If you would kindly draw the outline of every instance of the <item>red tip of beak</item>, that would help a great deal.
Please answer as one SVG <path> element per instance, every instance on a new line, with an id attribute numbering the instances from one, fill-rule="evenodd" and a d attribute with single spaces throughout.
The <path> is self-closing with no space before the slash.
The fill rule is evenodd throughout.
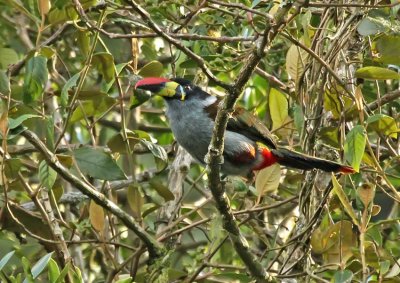
<path id="1" fill-rule="evenodd" d="M 165 78 L 151 77 L 147 77 L 149 78 L 145 78 L 137 82 L 135 86 L 135 89 L 141 86 L 146 85 L 154 85 L 167 82 L 170 82 L 170 80 Z"/>

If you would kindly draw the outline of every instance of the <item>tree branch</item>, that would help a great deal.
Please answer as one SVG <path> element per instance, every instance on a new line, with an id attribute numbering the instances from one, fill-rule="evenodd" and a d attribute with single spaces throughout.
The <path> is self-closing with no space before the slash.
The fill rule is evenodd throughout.
<path id="1" fill-rule="evenodd" d="M 246 242 L 244 241 L 234 217 L 230 209 L 228 200 L 224 191 L 224 185 L 220 179 L 220 169 L 223 162 L 224 138 L 225 131 L 228 120 L 234 108 L 236 101 L 243 90 L 245 85 L 251 76 L 258 64 L 265 55 L 265 49 L 270 42 L 274 39 L 278 32 L 280 27 L 285 23 L 285 17 L 291 8 L 293 4 L 287 4 L 279 9 L 275 16 L 275 24 L 269 23 L 266 27 L 262 36 L 259 40 L 257 47 L 247 59 L 246 64 L 242 67 L 233 87 L 228 89 L 228 95 L 224 98 L 222 106 L 220 104 L 215 124 L 213 134 L 206 160 L 209 168 L 209 186 L 214 197 L 219 211 L 223 217 L 223 226 L 228 232 L 235 249 L 249 270 L 252 276 L 256 278 L 258 282 L 263 282 L 267 281 L 267 273 L 261 264 L 252 255 Z"/>
<path id="2" fill-rule="evenodd" d="M 150 259 L 154 259 L 163 255 L 162 246 L 138 224 L 135 221 L 132 217 L 120 208 L 113 202 L 107 199 L 105 195 L 101 194 L 97 190 L 74 175 L 58 161 L 57 157 L 49 150 L 37 136 L 36 134 L 28 130 L 24 130 L 21 134 L 24 137 L 41 153 L 49 166 L 53 168 L 56 172 L 80 191 L 108 211 L 114 215 L 140 238 L 146 246 L 150 255 Z"/>

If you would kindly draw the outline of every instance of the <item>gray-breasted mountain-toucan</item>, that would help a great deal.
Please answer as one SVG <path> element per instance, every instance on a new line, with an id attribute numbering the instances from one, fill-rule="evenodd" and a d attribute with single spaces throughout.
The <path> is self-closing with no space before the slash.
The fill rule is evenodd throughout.
<path id="1" fill-rule="evenodd" d="M 229 119 L 225 133 L 224 148 L 224 161 L 220 170 L 227 175 L 235 175 L 248 176 L 253 171 L 262 169 L 276 163 L 289 167 L 305 170 L 318 169 L 328 172 L 355 173 L 354 169 L 349 166 L 299 153 L 282 147 L 278 147 L 267 127 L 257 118 L 243 108 L 237 107 Z M 205 164 L 204 159 L 207 153 L 213 132 L 214 124 L 220 99 L 209 94 L 187 80 L 178 78 L 173 79 L 159 78 L 144 78 L 136 83 L 135 88 L 149 91 L 164 98 L 167 105 L 167 115 L 173 133 L 178 143 L 184 148 L 201 164 Z"/>

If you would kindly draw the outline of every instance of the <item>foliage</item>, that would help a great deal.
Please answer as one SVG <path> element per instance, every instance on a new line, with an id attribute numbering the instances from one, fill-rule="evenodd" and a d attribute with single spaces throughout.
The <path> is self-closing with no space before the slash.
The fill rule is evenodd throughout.
<path id="1" fill-rule="evenodd" d="M 5 282 L 246 282 L 252 281 L 251 261 L 244 261 L 222 227 L 223 220 L 207 187 L 207 176 L 201 166 L 194 164 L 185 172 L 185 163 L 167 166 L 179 158 L 164 112 L 162 99 L 132 88 L 141 77 L 185 77 L 213 93 L 231 95 L 228 88 L 245 70 L 251 74 L 238 103 L 254 113 L 271 129 L 281 145 L 331 160 L 340 159 L 358 171 L 352 176 L 331 175 L 317 171 L 304 172 L 273 166 L 257 174 L 254 181 L 231 176 L 226 180 L 225 190 L 240 232 L 238 241 L 247 245 L 251 253 L 274 281 L 292 278 L 314 282 L 396 282 L 400 281 L 397 203 L 400 199 L 399 132 L 400 25 L 398 1 L 349 1 L 221 1 L 217 0 L 181 1 L 92 1 L 13 0 L 0 3 L 0 95 L 1 99 L 0 132 L 1 143 L 0 212 L 0 279 Z M 247 64 L 258 54 L 263 54 L 255 69 Z M 268 39 L 266 50 L 257 50 L 263 37 Z"/>

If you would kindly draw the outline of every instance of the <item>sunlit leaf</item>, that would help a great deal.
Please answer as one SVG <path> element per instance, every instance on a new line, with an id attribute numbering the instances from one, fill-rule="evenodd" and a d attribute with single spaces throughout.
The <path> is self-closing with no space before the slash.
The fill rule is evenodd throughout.
<path id="1" fill-rule="evenodd" d="M 386 135 L 393 138 L 397 138 L 397 133 L 399 132 L 399 128 L 397 126 L 395 119 L 389 116 L 382 114 L 376 114 L 371 116 L 367 118 L 368 127 L 374 130 L 379 133 Z"/>
<path id="2" fill-rule="evenodd" d="M 117 180 L 126 179 L 125 175 L 111 156 L 100 149 L 96 149 L 87 147 L 82 147 L 84 148 L 77 149 L 73 151 L 74 156 L 82 173 L 87 174 L 94 178 L 104 180 Z"/>
<path id="3" fill-rule="evenodd" d="M 363 157 L 366 143 L 366 133 L 363 126 L 357 125 L 347 134 L 344 147 L 344 152 L 345 158 L 356 171 L 357 172 L 359 171 L 362 158 Z"/>
<path id="4" fill-rule="evenodd" d="M 269 103 L 270 115 L 272 120 L 272 124 L 273 124 L 272 130 L 274 130 L 278 128 L 283 124 L 285 120 L 288 115 L 288 102 L 284 94 L 277 90 L 273 88 L 272 88 L 269 95 Z"/>
<path id="5" fill-rule="evenodd" d="M 12 251 L 3 256 L 0 261 L 0 271 L 4 268 L 10 259 L 11 259 L 15 252 L 15 251 L 16 250 Z"/>
<path id="6" fill-rule="evenodd" d="M 279 164 L 274 164 L 272 165 L 267 167 L 257 172 L 256 173 L 255 187 L 257 191 L 258 195 L 258 199 L 257 203 L 261 202 L 260 201 L 261 196 L 262 197 L 267 193 L 276 191 L 278 189 L 281 175 L 280 166 Z"/>
<path id="7" fill-rule="evenodd" d="M 286 56 L 286 70 L 289 75 L 295 82 L 295 83 L 299 83 L 299 81 L 304 71 L 306 64 L 308 64 L 309 58 L 309 54 L 304 50 L 294 44 L 292 44 L 289 49 Z"/>
<path id="8" fill-rule="evenodd" d="M 44 270 L 47 266 L 50 260 L 53 253 L 54 252 L 51 252 L 42 257 L 32 268 L 31 271 L 33 279 L 36 279 Z M 24 282 L 25 283 L 29 282 L 25 279 Z"/>

